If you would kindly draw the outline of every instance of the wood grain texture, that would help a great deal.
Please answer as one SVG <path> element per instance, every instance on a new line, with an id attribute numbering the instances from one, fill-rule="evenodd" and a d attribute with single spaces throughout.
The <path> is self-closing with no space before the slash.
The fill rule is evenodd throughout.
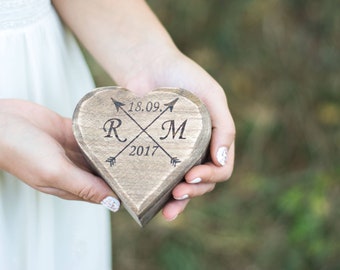
<path id="1" fill-rule="evenodd" d="M 198 98 L 188 91 L 176 88 L 159 88 L 142 97 L 135 96 L 132 92 L 120 87 L 105 87 L 95 89 L 84 97 L 76 107 L 73 118 L 73 128 L 76 139 L 86 158 L 99 175 L 105 180 L 118 196 L 127 210 L 139 225 L 144 226 L 151 220 L 170 198 L 172 189 L 180 182 L 187 171 L 196 164 L 201 163 L 206 153 L 211 138 L 211 126 L 210 117 L 206 108 Z"/>

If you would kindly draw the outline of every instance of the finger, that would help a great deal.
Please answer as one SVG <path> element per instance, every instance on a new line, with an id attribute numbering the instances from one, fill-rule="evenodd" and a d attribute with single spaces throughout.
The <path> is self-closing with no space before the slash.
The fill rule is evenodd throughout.
<path id="1" fill-rule="evenodd" d="M 162 213 L 165 219 L 169 221 L 176 219 L 179 214 L 182 213 L 189 202 L 191 200 L 187 199 L 185 200 L 178 201 L 176 200 L 172 200 L 165 205 L 162 211 Z"/>
<path id="2" fill-rule="evenodd" d="M 83 201 L 83 199 L 82 198 L 75 195 L 71 193 L 64 190 L 58 189 L 59 188 L 47 187 L 36 187 L 37 190 L 44 193 L 56 196 L 63 199 L 68 200 L 74 200 Z"/>
<path id="3" fill-rule="evenodd" d="M 69 158 L 80 168 L 89 172 L 92 172 L 92 168 L 90 168 L 88 163 L 84 157 L 78 144 L 74 136 L 72 127 L 72 123 L 71 119 L 65 118 L 63 118 L 63 130 L 62 137 L 58 140 L 65 150 L 66 153 Z"/>
<path id="4" fill-rule="evenodd" d="M 68 118 L 63 118 L 63 129 L 62 138 L 58 138 L 60 139 L 57 141 L 61 141 L 64 148 L 69 149 L 72 151 L 79 151 L 79 147 L 76 141 L 75 137 L 73 133 L 72 122 L 72 120 Z"/>
<path id="5" fill-rule="evenodd" d="M 38 190 L 42 192 L 56 196 L 63 199 L 70 200 L 85 201 L 85 199 L 67 191 L 58 188 L 48 187 L 37 187 Z M 119 210 L 120 204 L 119 200 L 116 198 L 112 196 L 107 196 L 100 202 L 103 206 L 107 208 L 113 212 L 117 212 Z"/>
<path id="6" fill-rule="evenodd" d="M 231 146 L 235 139 L 235 127 L 233 119 L 230 112 L 228 108 L 226 97 L 222 89 L 219 91 L 213 91 L 211 96 L 209 98 L 205 98 L 204 101 L 210 114 L 212 123 L 212 130 L 210 152 L 212 160 L 216 166 L 225 166 L 229 158 L 228 156 Z"/>
<path id="7" fill-rule="evenodd" d="M 194 184 L 189 184 L 185 182 L 181 183 L 175 187 L 172 193 L 175 200 L 179 200 L 179 201 L 203 195 L 204 194 L 212 191 L 215 187 L 215 183 L 201 183 L 193 185 Z"/>
<path id="8" fill-rule="evenodd" d="M 228 180 L 231 176 L 233 171 L 234 163 L 235 144 L 232 142 L 229 152 L 228 161 L 225 166 L 221 167 L 222 166 L 216 166 L 214 163 L 210 162 L 200 165 L 196 166 L 189 170 L 185 176 L 186 182 L 190 184 L 205 183 L 216 183 Z"/>
<path id="9" fill-rule="evenodd" d="M 114 212 L 119 211 L 120 203 L 117 197 L 110 187 L 106 183 L 104 180 L 86 171 L 84 171 L 70 163 L 64 166 L 64 178 L 59 181 L 57 188 L 61 189 L 78 197 L 85 201 L 96 203 L 100 203 L 108 208 Z"/>
<path id="10" fill-rule="evenodd" d="M 211 139 L 210 152 L 211 158 L 216 166 L 225 166 L 229 162 L 233 160 L 230 157 L 230 149 L 235 139 L 235 131 L 234 124 L 231 118 L 229 111 L 225 113 L 225 118 L 221 119 L 215 119 L 213 122 Z M 224 122 L 220 122 L 223 120 Z"/>

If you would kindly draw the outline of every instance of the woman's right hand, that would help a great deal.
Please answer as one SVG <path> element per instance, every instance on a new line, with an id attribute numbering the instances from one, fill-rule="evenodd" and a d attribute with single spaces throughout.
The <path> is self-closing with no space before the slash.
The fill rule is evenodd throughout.
<path id="1" fill-rule="evenodd" d="M 94 175 L 84 158 L 75 140 L 72 130 L 72 124 L 71 119 L 62 117 L 46 108 L 30 102 L 20 100 L 6 99 L 0 99 L 0 169 L 6 171 L 15 176 L 36 190 L 65 199 L 86 201 L 94 203 L 100 203 L 104 204 L 106 198 L 113 198 L 112 210 L 118 210 L 119 206 L 119 201 L 114 199 L 116 196 L 108 185 L 100 178 Z"/>

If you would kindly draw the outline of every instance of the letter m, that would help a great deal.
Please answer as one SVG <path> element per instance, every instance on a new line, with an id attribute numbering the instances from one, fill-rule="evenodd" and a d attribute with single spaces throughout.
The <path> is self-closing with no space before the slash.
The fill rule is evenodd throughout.
<path id="1" fill-rule="evenodd" d="M 187 139 L 183 136 L 183 132 L 184 133 L 187 121 L 187 118 L 176 130 L 175 124 L 175 120 L 171 120 L 165 121 L 162 125 L 162 130 L 168 130 L 167 134 L 164 136 L 159 138 L 162 140 L 166 139 L 170 134 L 171 132 L 172 136 L 172 139 L 176 139 L 175 138 L 178 132 L 179 134 L 178 140 L 179 139 Z"/>

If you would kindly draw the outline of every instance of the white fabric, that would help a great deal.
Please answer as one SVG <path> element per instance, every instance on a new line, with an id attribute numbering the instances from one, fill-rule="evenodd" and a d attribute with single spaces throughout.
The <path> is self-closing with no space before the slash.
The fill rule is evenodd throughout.
<path id="1" fill-rule="evenodd" d="M 39 193 L 12 176 L 0 171 L 0 270 L 92 270 L 97 269 L 106 270 L 111 269 L 110 228 L 109 212 L 101 206 L 82 202 L 67 201 L 45 194 Z M 93 82 L 76 42 L 69 32 L 65 31 L 54 9 L 49 0 L 0 0 L 0 98 L 17 98 L 30 100 L 43 105 L 65 116 L 71 116 L 76 104 L 84 94 L 93 88 Z"/>

